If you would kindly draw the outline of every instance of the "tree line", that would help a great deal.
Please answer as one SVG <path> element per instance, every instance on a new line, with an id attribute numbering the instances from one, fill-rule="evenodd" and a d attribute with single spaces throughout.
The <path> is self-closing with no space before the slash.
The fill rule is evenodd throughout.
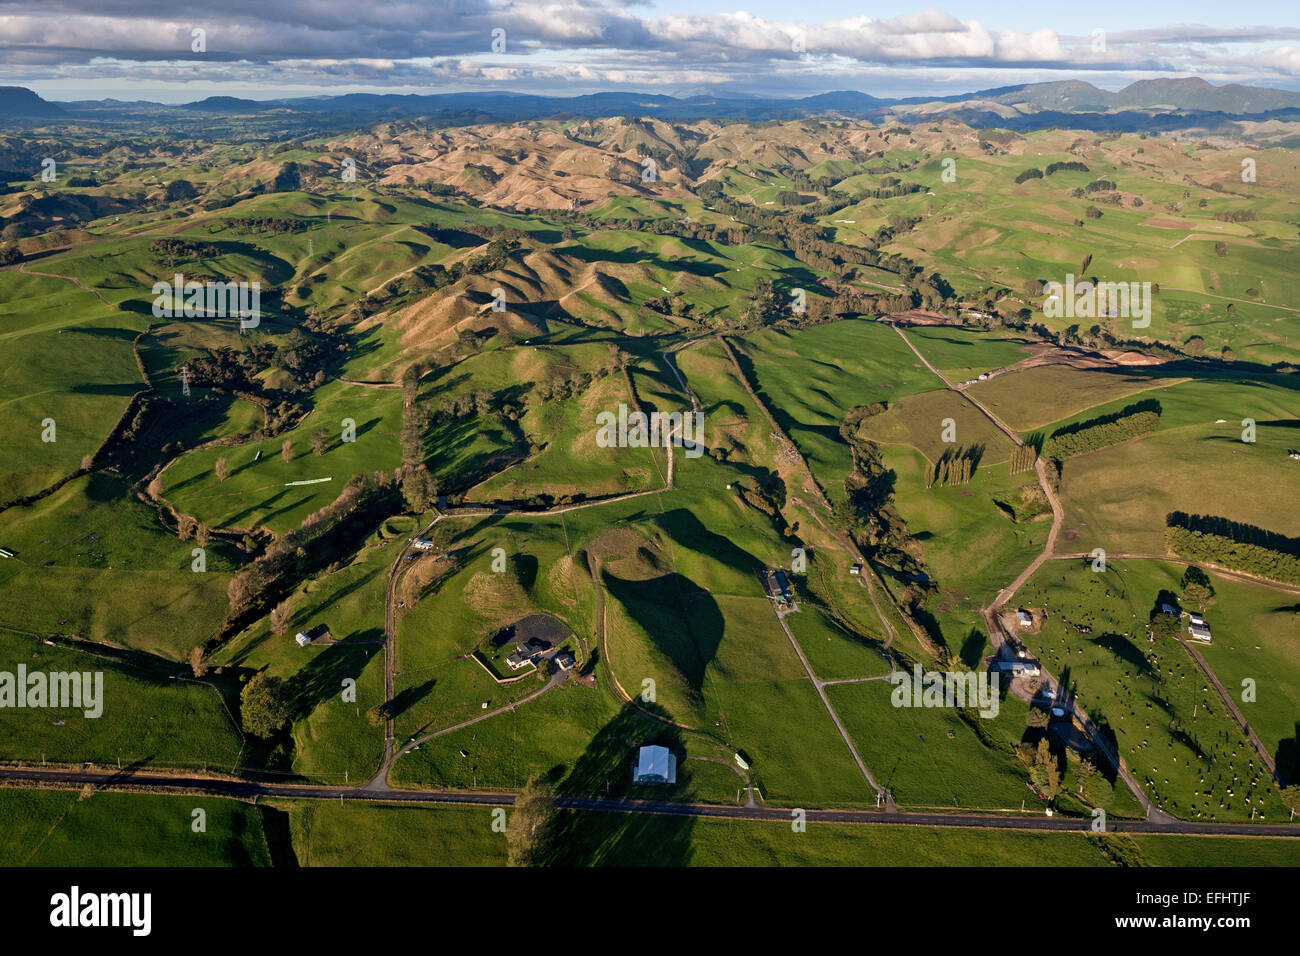
<path id="1" fill-rule="evenodd" d="M 1042 444 L 1042 456 L 1059 460 L 1090 452 L 1153 432 L 1158 428 L 1160 417 L 1160 404 L 1153 400 L 1146 400 L 1127 407 L 1116 413 L 1065 426 L 1052 433 Z"/>
<path id="2" fill-rule="evenodd" d="M 1195 530 L 1179 525 L 1169 525 L 1166 529 L 1166 541 L 1171 551 L 1185 559 L 1204 562 L 1284 583 L 1300 584 L 1300 557 L 1254 543 L 1239 541 L 1223 535 Z"/>
<path id="3" fill-rule="evenodd" d="M 924 478 L 926 489 L 931 488 L 936 484 L 947 486 L 969 483 L 977 466 L 983 450 L 981 446 L 965 446 L 946 450 L 938 460 L 927 463 Z"/>

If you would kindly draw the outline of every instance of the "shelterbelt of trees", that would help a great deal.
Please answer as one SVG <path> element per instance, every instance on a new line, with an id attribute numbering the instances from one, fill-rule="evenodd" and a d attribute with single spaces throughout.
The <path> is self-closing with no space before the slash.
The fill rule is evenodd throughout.
<path id="1" fill-rule="evenodd" d="M 1227 518 L 1173 512 L 1167 516 L 1166 539 L 1171 550 L 1180 557 L 1212 564 L 1284 583 L 1300 584 L 1300 541 L 1254 526 L 1231 521 Z"/>
<path id="2" fill-rule="evenodd" d="M 1083 454 L 1154 432 L 1159 426 L 1161 407 L 1156 400 L 1145 400 L 1126 407 L 1118 412 L 1062 427 L 1051 434 L 1042 443 L 1041 454 L 1045 457 L 1059 460 Z"/>

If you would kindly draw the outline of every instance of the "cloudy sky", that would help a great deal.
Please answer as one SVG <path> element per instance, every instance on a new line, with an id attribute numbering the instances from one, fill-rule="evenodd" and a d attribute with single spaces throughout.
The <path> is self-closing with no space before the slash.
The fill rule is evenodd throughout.
<path id="1" fill-rule="evenodd" d="M 1043 5 L 1017 0 L 947 0 L 934 8 L 895 2 L 734 0 L 221 0 L 0 0 L 0 85 L 27 85 L 50 99 L 115 98 L 181 102 L 216 94 L 266 98 L 352 91 L 437 92 L 496 89 L 561 94 L 628 89 L 678 95 L 696 93 L 787 95 L 854 89 L 878 95 L 943 94 L 1017 83 L 1080 77 L 1109 90 L 1146 77 L 1199 75 L 1215 83 L 1240 82 L 1300 90 L 1300 5 L 1293 0 L 1179 0 L 1081 0 Z"/>

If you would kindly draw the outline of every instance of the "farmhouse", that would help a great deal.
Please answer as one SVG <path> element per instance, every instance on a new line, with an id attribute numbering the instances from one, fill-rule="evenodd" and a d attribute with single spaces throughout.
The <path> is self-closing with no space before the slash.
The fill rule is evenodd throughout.
<path id="1" fill-rule="evenodd" d="M 295 638 L 296 643 L 301 647 L 307 646 L 319 640 L 332 637 L 331 636 L 328 626 L 324 624 L 320 624 L 306 630 L 298 632 Z"/>
<path id="2" fill-rule="evenodd" d="M 507 656 L 506 661 L 507 665 L 513 670 L 518 670 L 529 665 L 533 662 L 532 655 L 525 654 L 521 652 L 517 651 Z"/>
<path id="3" fill-rule="evenodd" d="M 786 605 L 792 604 L 793 598 L 785 572 L 781 568 L 774 571 L 762 571 L 761 576 L 767 593 L 772 599 Z"/>
<path id="4" fill-rule="evenodd" d="M 427 539 L 416 538 L 412 540 L 412 547 L 418 550 L 425 551 L 432 550 L 434 547 L 434 542 Z"/>
<path id="5" fill-rule="evenodd" d="M 1161 613 L 1163 614 L 1176 616 L 1180 613 L 1178 609 L 1167 603 L 1162 603 L 1161 608 Z"/>
<path id="6" fill-rule="evenodd" d="M 665 747 L 652 745 L 639 748 L 638 757 L 633 769 L 633 783 L 660 783 L 675 784 L 677 760 L 674 754 Z"/>
<path id="7" fill-rule="evenodd" d="M 1212 642 L 1212 635 L 1210 629 L 1203 625 L 1192 624 L 1189 628 L 1189 633 L 1192 639 L 1202 643 L 1208 644 Z"/>
<path id="8" fill-rule="evenodd" d="M 527 641 L 516 646 L 516 650 L 522 654 L 534 656 L 550 649 L 551 645 L 549 642 L 537 637 L 531 637 Z"/>

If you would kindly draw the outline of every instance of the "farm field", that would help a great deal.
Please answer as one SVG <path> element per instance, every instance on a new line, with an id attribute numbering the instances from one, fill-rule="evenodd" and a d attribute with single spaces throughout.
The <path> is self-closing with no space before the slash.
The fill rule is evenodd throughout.
<path id="1" fill-rule="evenodd" d="M 1266 865 L 1289 863 L 1285 839 L 1216 836 L 1211 823 L 1289 826 L 1300 780 L 1300 628 L 1295 589 L 1210 566 L 1212 644 L 1184 645 L 1158 608 L 1200 602 L 1199 579 L 1167 550 L 1171 512 L 1217 517 L 1276 554 L 1224 558 L 1283 572 L 1299 551 L 1297 402 L 1296 155 L 1282 116 L 1152 136 L 1121 129 L 1046 128 L 1005 94 L 987 90 L 990 128 L 955 103 L 875 105 L 870 119 L 832 98 L 816 114 L 734 119 L 711 100 L 693 120 L 659 115 L 670 96 L 647 98 L 644 115 L 500 116 L 501 102 L 408 117 L 409 99 L 325 114 L 309 104 L 253 110 L 225 97 L 192 109 L 123 102 L 63 125 L 34 116 L 1 134 L 0 243 L 0 808 L 7 865 L 501 866 L 510 864 L 631 866 Z M 1123 315 L 1047 315 L 1042 284 L 1069 276 L 1154 283 L 1150 326 Z M 996 713 L 894 705 L 890 675 L 912 670 L 1001 677 Z M 688 448 L 597 431 L 619 413 L 698 414 L 703 429 Z M 898 824 L 771 824 L 743 818 L 748 807 L 898 814 Z M 517 796 L 512 813 L 542 824 L 500 832 L 488 805 L 398 805 L 417 791 L 442 802 Z M 1178 836 L 1084 832 L 1096 806 L 1118 821 L 1175 817 Z M 80 674 L 103 679 L 101 715 L 44 693 Z M 917 813 L 1014 817 L 1015 827 L 903 825 Z M 187 796 L 112 788 L 145 768 Z M 1137 408 L 1160 413 L 1154 430 L 1112 422 Z M 206 775 L 252 803 L 198 796 Z M 257 288 L 257 322 L 224 297 Z M 57 155 L 62 179 L 32 179 L 44 156 Z M 663 803 L 655 815 L 628 811 L 625 798 Z M 206 834 L 188 828 L 198 805 L 210 810 Z M 1259 159 L 1259 179 L 1239 180 L 1243 158 Z"/>
<path id="2" fill-rule="evenodd" d="M 1049 616 L 1027 642 L 1067 688 L 1073 688 L 1092 718 L 1114 734 L 1119 750 L 1148 795 L 1168 813 L 1183 819 L 1225 820 L 1286 817 L 1265 766 L 1183 643 L 1148 632 L 1148 622 L 1161 594 L 1178 594 L 1183 567 L 1164 562 L 1112 559 L 1104 573 L 1093 572 L 1087 562 L 1050 561 L 1030 581 L 1018 598 L 1024 606 L 1043 609 Z M 1235 629 L 1230 620 L 1223 629 L 1230 635 Z M 1278 636 L 1285 647 L 1289 638 Z"/>
<path id="3" fill-rule="evenodd" d="M 1022 867 L 1026 865 L 1102 867 L 1112 865 L 1092 836 L 1007 831 L 993 848 L 971 831 L 918 827 L 810 823 L 805 833 L 793 833 L 787 824 L 744 821 L 682 820 L 669 817 L 647 817 L 611 826 L 607 814 L 571 813 L 564 820 L 570 832 L 589 832 L 591 838 L 573 843 L 562 862 L 569 864 L 622 866 L 641 865 L 739 866 L 783 865 L 926 866 L 983 865 Z M 438 808 L 434 810 L 389 806 L 374 809 L 318 803 L 290 807 L 295 849 L 301 865 L 336 866 L 363 860 L 362 865 L 479 866 L 504 865 L 506 855 L 505 840 L 491 830 L 489 809 Z M 1290 865 L 1290 842 L 1275 838 L 1140 836 L 1106 838 L 1136 845 L 1146 865 L 1181 865 L 1201 858 L 1215 861 L 1210 865 Z"/>

